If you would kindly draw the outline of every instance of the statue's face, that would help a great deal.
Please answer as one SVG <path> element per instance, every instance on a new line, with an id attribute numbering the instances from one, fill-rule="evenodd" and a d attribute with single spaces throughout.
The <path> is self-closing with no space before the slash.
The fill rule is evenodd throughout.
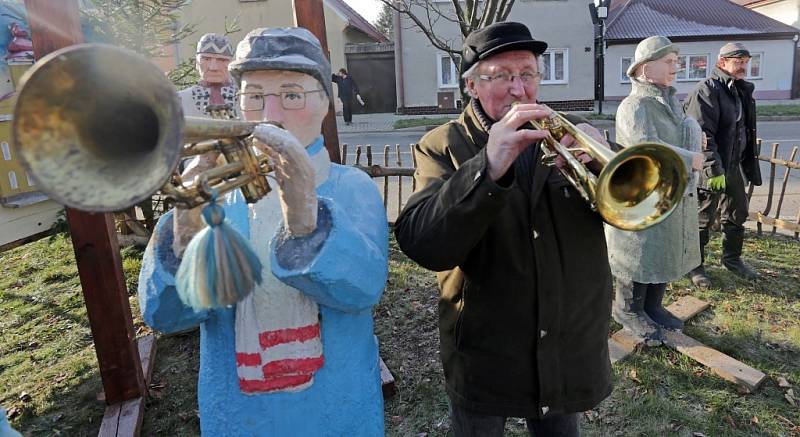
<path id="1" fill-rule="evenodd" d="M 654 61 L 646 62 L 642 67 L 642 74 L 646 81 L 662 86 L 670 86 L 674 81 L 679 70 L 678 57 L 676 53 L 672 52 Z"/>
<path id="2" fill-rule="evenodd" d="M 248 121 L 267 121 L 278 122 L 304 145 L 309 144 L 320 135 L 322 122 L 328 111 L 329 99 L 322 84 L 315 78 L 307 74 L 293 71 L 273 70 L 247 71 L 242 75 L 240 105 L 244 118 Z"/>
<path id="3" fill-rule="evenodd" d="M 750 57 L 739 57 L 737 58 L 720 58 L 718 62 L 721 69 L 729 74 L 737 80 L 741 80 L 746 77 L 748 62 L 750 61 Z"/>
<path id="4" fill-rule="evenodd" d="M 232 58 L 224 55 L 205 53 L 198 53 L 196 57 L 197 67 L 202 80 L 210 84 L 223 84 L 229 82 L 230 78 L 228 70 L 228 66 L 232 60 Z"/>

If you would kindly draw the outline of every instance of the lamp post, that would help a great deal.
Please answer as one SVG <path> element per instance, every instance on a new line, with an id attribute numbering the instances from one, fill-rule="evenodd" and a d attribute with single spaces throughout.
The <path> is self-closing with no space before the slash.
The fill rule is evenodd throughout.
<path id="1" fill-rule="evenodd" d="M 604 97 L 604 52 L 605 48 L 604 39 L 604 23 L 608 16 L 608 0 L 594 0 L 589 5 L 590 14 L 595 30 L 594 34 L 595 52 L 595 98 L 598 102 L 598 113 L 602 113 L 602 108 Z"/>

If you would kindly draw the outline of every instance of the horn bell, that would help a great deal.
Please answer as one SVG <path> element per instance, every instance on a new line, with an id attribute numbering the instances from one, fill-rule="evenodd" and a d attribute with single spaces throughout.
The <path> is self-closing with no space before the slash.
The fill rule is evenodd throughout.
<path id="1" fill-rule="evenodd" d="M 167 181 L 181 157 L 182 137 L 184 118 L 179 98 L 174 87 L 161 70 L 141 56 L 129 50 L 102 44 L 81 44 L 58 50 L 43 58 L 24 75 L 15 110 L 12 129 L 14 141 L 22 162 L 38 186 L 58 202 L 80 210 L 102 212 L 122 210 L 147 198 Z"/>

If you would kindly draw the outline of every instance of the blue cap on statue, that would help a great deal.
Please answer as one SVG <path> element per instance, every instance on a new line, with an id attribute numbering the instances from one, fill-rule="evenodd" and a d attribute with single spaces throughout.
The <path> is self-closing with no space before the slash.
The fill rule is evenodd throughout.
<path id="1" fill-rule="evenodd" d="M 311 32 L 304 28 L 294 27 L 285 28 L 261 28 L 251 31 L 237 46 L 235 58 L 229 65 L 229 70 L 235 79 L 240 83 L 242 73 L 255 70 L 279 70 L 296 71 L 307 74 L 317 79 L 323 86 L 328 96 L 332 96 L 331 73 L 330 64 L 322 49 L 320 42 Z"/>

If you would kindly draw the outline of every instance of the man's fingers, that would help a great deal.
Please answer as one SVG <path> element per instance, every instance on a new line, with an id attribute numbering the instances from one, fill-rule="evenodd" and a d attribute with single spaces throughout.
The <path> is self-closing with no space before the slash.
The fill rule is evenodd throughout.
<path id="1" fill-rule="evenodd" d="M 523 129 L 515 132 L 512 136 L 514 143 L 527 145 L 533 142 L 541 140 L 545 138 L 549 135 L 549 132 L 545 130 Z"/>
<path id="2" fill-rule="evenodd" d="M 526 123 L 532 120 L 540 120 L 549 116 L 549 112 L 541 109 L 532 109 L 530 110 L 517 110 L 510 114 L 506 121 L 506 125 L 514 129 L 518 129 Z"/>

